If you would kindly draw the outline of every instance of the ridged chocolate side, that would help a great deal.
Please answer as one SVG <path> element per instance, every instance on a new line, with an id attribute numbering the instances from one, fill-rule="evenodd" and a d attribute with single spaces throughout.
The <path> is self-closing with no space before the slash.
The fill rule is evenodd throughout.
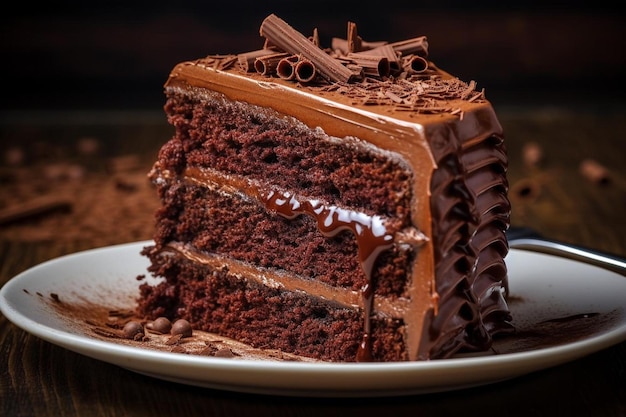
<path id="1" fill-rule="evenodd" d="M 506 150 L 501 136 L 494 135 L 479 141 L 450 134 L 449 140 L 444 144 L 433 144 L 433 151 L 438 167 L 432 178 L 432 216 L 436 269 L 436 290 L 439 297 L 438 311 L 430 317 L 430 330 L 422 339 L 421 352 L 430 352 L 430 358 L 447 357 L 459 350 L 473 350 L 480 351 L 488 349 L 495 334 L 512 331 L 505 295 L 507 288 L 507 271 L 504 259 L 509 249 L 504 232 L 509 226 L 510 204 L 507 197 L 508 185 L 506 176 L 507 162 Z M 443 333 L 448 338 L 440 338 Z"/>

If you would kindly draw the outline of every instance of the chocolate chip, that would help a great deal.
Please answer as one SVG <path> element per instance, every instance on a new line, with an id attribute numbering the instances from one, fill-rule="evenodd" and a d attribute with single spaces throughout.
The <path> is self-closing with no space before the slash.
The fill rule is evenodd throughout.
<path id="1" fill-rule="evenodd" d="M 172 328 L 172 324 L 171 324 L 170 320 L 165 317 L 160 317 L 152 322 L 147 324 L 146 326 L 148 329 L 161 334 L 165 334 L 170 332 Z"/>
<path id="2" fill-rule="evenodd" d="M 172 326 L 171 331 L 172 335 L 177 335 L 179 334 L 183 336 L 181 337 L 191 337 L 192 335 L 192 329 L 190 323 L 186 320 L 182 319 L 178 319 Z"/>
<path id="3" fill-rule="evenodd" d="M 136 340 L 137 335 L 143 336 L 145 333 L 142 324 L 136 321 L 130 321 L 123 327 L 123 333 L 124 337 L 128 339 L 132 339 Z"/>

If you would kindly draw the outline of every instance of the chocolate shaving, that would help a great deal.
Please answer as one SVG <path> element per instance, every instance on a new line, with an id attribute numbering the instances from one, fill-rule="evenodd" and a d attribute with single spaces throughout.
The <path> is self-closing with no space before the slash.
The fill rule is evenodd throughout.
<path id="1" fill-rule="evenodd" d="M 362 67 L 364 75 L 372 75 L 378 77 L 387 77 L 390 72 L 390 65 L 388 59 L 381 55 L 372 55 L 368 53 L 349 53 L 346 57 L 358 66 Z"/>
<path id="2" fill-rule="evenodd" d="M 314 28 L 313 34 L 311 38 L 310 39 L 313 44 L 319 48 L 320 46 L 320 42 L 318 29 L 316 28 Z"/>
<path id="3" fill-rule="evenodd" d="M 183 337 L 183 335 L 181 334 L 177 334 L 172 336 L 164 343 L 167 345 L 176 345 L 180 342 Z"/>
<path id="4" fill-rule="evenodd" d="M 216 70 L 225 70 L 233 66 L 238 60 L 237 55 L 210 55 L 202 60 L 203 64 L 212 68 Z"/>
<path id="5" fill-rule="evenodd" d="M 346 64 L 346 67 L 352 71 L 353 73 L 354 78 L 362 79 L 364 78 L 364 74 L 363 67 L 359 65 L 349 63 L 351 64 Z"/>
<path id="6" fill-rule="evenodd" d="M 331 47 L 333 51 L 342 55 L 346 55 L 350 52 L 347 39 L 333 37 L 331 40 Z M 360 51 L 366 51 L 373 50 L 381 46 L 389 44 L 385 41 L 369 42 L 361 39 L 360 44 Z"/>
<path id="7" fill-rule="evenodd" d="M 395 51 L 395 49 L 390 44 L 386 44 L 377 47 L 370 50 L 364 52 L 370 55 L 376 55 L 385 57 L 389 63 L 390 69 L 392 73 L 396 74 L 402 70 L 402 63 L 401 54 Z"/>
<path id="8" fill-rule="evenodd" d="M 362 39 L 358 36 L 356 24 L 353 22 L 348 22 L 347 37 L 348 53 L 353 53 L 361 51 L 362 45 Z"/>
<path id="9" fill-rule="evenodd" d="M 464 118 L 461 108 L 452 104 L 454 100 L 477 102 L 484 100 L 484 91 L 476 91 L 476 82 L 465 83 L 438 69 L 432 62 L 427 60 L 428 52 L 427 37 L 421 36 L 397 42 L 367 42 L 358 35 L 355 22 L 348 22 L 347 39 L 332 38 L 332 49 L 324 49 L 320 47 L 317 27 L 313 32 L 313 36 L 307 38 L 272 13 L 263 21 L 259 33 L 266 38 L 262 49 L 237 55 L 212 55 L 198 62 L 210 68 L 224 69 L 232 67 L 238 61 L 243 71 L 250 72 L 252 68 L 261 75 L 274 76 L 304 84 L 316 82 L 325 91 L 335 91 L 350 98 L 353 105 L 374 105 L 393 104 L 397 110 L 425 114 L 447 113 Z"/>
<path id="10" fill-rule="evenodd" d="M 170 352 L 175 353 L 187 353 L 187 350 L 181 346 L 177 345 L 170 350 Z"/>
<path id="11" fill-rule="evenodd" d="M 422 36 L 402 41 L 394 42 L 389 44 L 395 51 L 399 53 L 403 56 L 414 54 L 425 58 L 428 57 L 428 44 L 426 36 Z"/>
<path id="12" fill-rule="evenodd" d="M 217 357 L 226 358 L 232 358 L 240 355 L 235 354 L 231 349 L 227 348 L 221 348 L 214 352 L 213 356 Z"/>
<path id="13" fill-rule="evenodd" d="M 396 103 L 404 103 L 404 100 L 400 97 L 391 91 L 386 91 L 385 94 L 385 96 L 389 98 Z"/>
<path id="14" fill-rule="evenodd" d="M 203 349 L 199 352 L 199 355 L 204 356 L 214 356 L 215 352 L 219 349 L 218 348 L 212 345 L 209 345 Z"/>

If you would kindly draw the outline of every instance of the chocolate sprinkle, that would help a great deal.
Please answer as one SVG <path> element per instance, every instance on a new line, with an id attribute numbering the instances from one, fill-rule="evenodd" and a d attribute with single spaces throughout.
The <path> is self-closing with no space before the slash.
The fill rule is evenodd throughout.
<path id="1" fill-rule="evenodd" d="M 172 324 L 171 324 L 170 320 L 164 317 L 160 317 L 152 322 L 147 324 L 146 327 L 150 330 L 160 334 L 165 334 L 170 332 L 172 328 Z"/>
<path id="2" fill-rule="evenodd" d="M 189 322 L 188 321 L 183 319 L 178 319 L 172 326 L 171 331 L 172 335 L 179 335 L 182 337 L 191 337 L 192 335 L 192 328 Z"/>
<path id="3" fill-rule="evenodd" d="M 124 337 L 128 339 L 139 340 L 138 337 L 143 337 L 145 333 L 144 329 L 142 324 L 136 321 L 129 321 L 123 328 L 123 333 Z"/>

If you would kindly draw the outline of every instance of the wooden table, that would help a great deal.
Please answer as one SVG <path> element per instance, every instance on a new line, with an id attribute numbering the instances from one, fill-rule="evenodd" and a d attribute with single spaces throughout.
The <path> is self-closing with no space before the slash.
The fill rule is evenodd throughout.
<path id="1" fill-rule="evenodd" d="M 626 416 L 626 342 L 575 361 L 508 381 L 470 389 L 435 394 L 375 399 L 323 399 L 254 395 L 193 387 L 148 377 L 62 349 L 26 333 L 0 315 L 0 416 L 144 416 L 167 415 L 203 416 L 264 415 L 343 416 L 352 415 L 475 416 L 577 416 L 581 415 Z M 160 111 L 148 112 L 7 113 L 0 116 L 0 139 L 3 162 L 0 166 L 0 283 L 43 261 L 79 250 L 151 238 L 151 212 L 156 206 L 156 198 L 144 177 L 159 145 L 171 134 Z M 533 227 L 548 237 L 626 256 L 626 228 L 624 218 L 626 203 L 626 170 L 624 166 L 623 137 L 626 125 L 621 107 L 608 115 L 591 108 L 570 110 L 566 107 L 496 107 L 508 138 L 513 225 Z M 598 180 L 580 172 L 580 164 L 589 158 L 601 164 L 608 174 Z M 48 199 L 34 202 L 35 211 L 28 213 L 10 211 L 14 206 L 43 196 Z"/>

